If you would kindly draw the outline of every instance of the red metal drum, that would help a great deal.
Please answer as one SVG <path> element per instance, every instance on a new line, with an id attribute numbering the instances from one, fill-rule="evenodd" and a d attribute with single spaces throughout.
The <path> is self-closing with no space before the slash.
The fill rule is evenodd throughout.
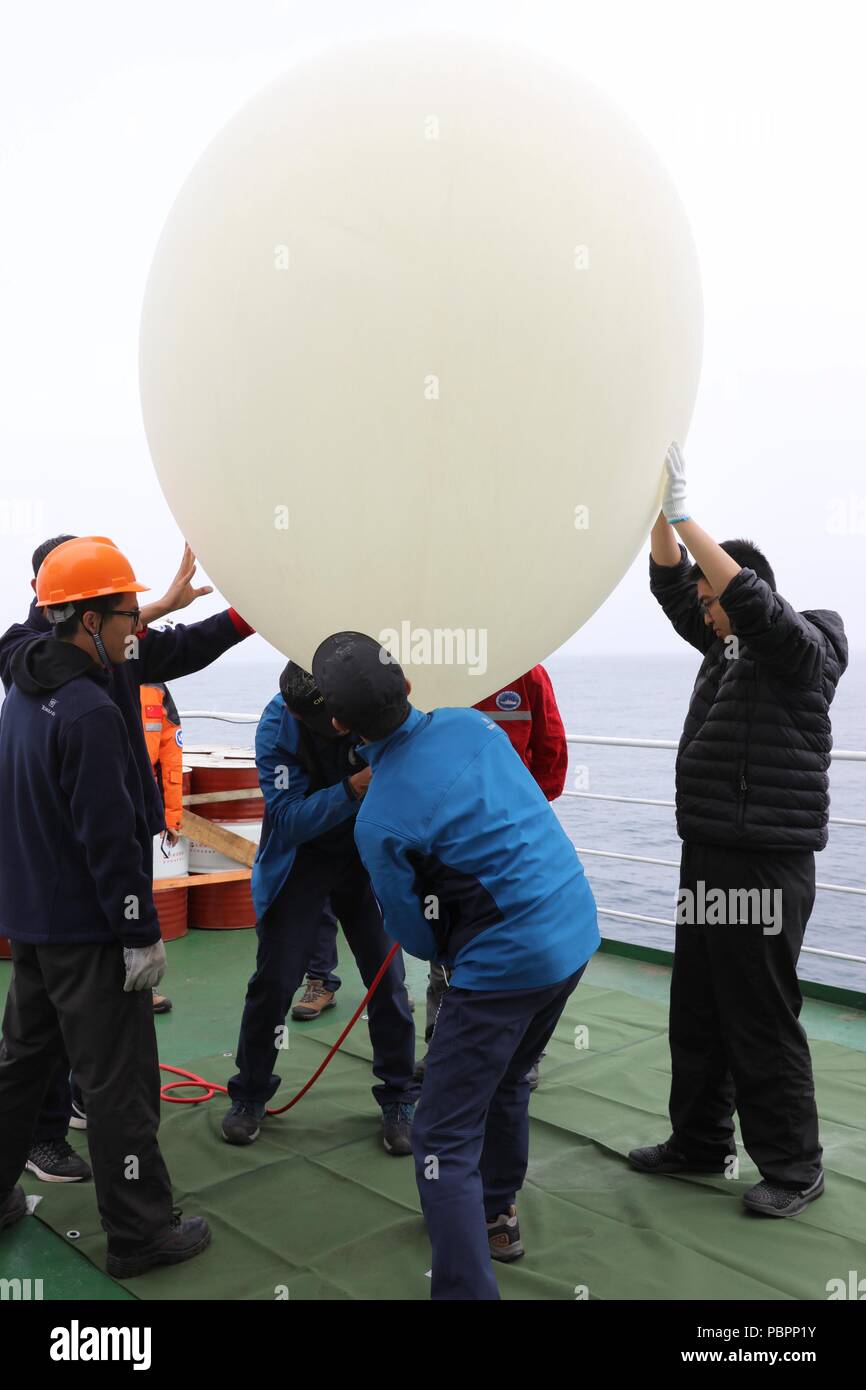
<path id="1" fill-rule="evenodd" d="M 175 940 L 188 934 L 188 906 L 189 890 L 185 888 L 175 888 L 153 893 L 163 941 Z"/>
<path id="2" fill-rule="evenodd" d="M 190 892 L 189 924 L 191 928 L 215 930 L 252 928 L 257 923 L 253 905 L 250 880 L 239 881 L 198 886 Z"/>

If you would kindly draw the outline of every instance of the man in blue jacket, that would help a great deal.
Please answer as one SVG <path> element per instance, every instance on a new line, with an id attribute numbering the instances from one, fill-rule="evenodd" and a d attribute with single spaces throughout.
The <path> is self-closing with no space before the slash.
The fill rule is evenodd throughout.
<path id="1" fill-rule="evenodd" d="M 386 930 L 412 955 L 444 965 L 450 979 L 428 1051 L 425 1081 L 412 1132 L 417 1182 L 432 1248 L 432 1298 L 451 1300 L 498 1299 L 490 1256 L 509 1261 L 523 1254 L 514 1202 L 528 1164 L 528 1070 L 550 1040 L 567 1000 L 599 942 L 595 904 L 578 857 L 544 795 L 496 722 L 472 709 L 440 709 L 426 714 L 410 706 L 405 674 L 373 638 L 349 631 L 325 639 L 313 657 L 313 674 L 337 730 L 360 733 L 373 777 L 355 822 L 355 840 L 384 912 Z"/>
<path id="2" fill-rule="evenodd" d="M 11 939 L 13 966 L 0 1051 L 0 1228 L 24 1215 L 24 1193 L 15 1184 L 29 1152 L 40 1107 L 63 1046 L 87 1100 L 89 1145 L 98 1206 L 108 1238 L 107 1272 L 120 1279 L 134 1276 L 157 1264 L 181 1262 L 199 1253 L 210 1241 L 208 1225 L 198 1216 L 182 1221 L 173 1215 L 170 1181 L 158 1146 L 159 1074 L 150 991 L 164 973 L 165 957 L 151 887 L 152 837 L 142 785 L 124 719 L 111 693 L 112 673 L 141 624 L 136 594 L 142 589 L 125 557 L 105 538 L 73 538 L 55 548 L 40 568 L 36 595 L 54 634 L 19 645 L 10 662 L 11 688 L 0 713 L 0 802 L 6 812 L 0 846 L 0 933 Z"/>
<path id="3" fill-rule="evenodd" d="M 358 737 L 334 732 L 311 674 L 290 661 L 281 676 L 281 689 L 264 711 L 256 733 L 256 759 L 265 806 L 261 840 L 251 879 L 259 939 L 256 969 L 248 984 L 237 1054 L 238 1073 L 227 1084 L 233 1103 L 221 1126 L 225 1140 L 238 1145 L 257 1139 L 266 1105 L 281 1084 L 274 1068 L 290 1002 L 301 981 L 320 927 L 323 909 L 330 898 L 364 982 L 369 987 L 392 946 L 383 928 L 381 914 L 353 840 L 354 821 L 370 782 L 370 769 L 358 753 Z M 392 1155 L 410 1155 L 412 1113 L 420 1088 L 413 1076 L 415 1037 L 401 954 L 397 951 L 368 1006 L 374 1073 L 379 1079 L 372 1092 L 382 1109 L 384 1148 Z"/>
<path id="4" fill-rule="evenodd" d="M 146 818 L 153 836 L 164 830 L 164 809 L 150 761 L 141 722 L 140 685 L 177 678 L 198 672 L 254 631 L 233 608 L 197 623 L 162 632 L 148 626 L 166 616 L 188 606 L 197 598 L 213 591 L 210 586 L 193 587 L 197 559 L 187 544 L 178 572 L 164 596 L 140 608 L 140 629 L 124 646 L 123 659 L 106 673 L 106 690 L 120 710 L 134 757 L 130 766 L 130 795 L 143 797 Z M 91 1169 L 66 1141 L 72 1108 L 68 1059 L 61 1044 L 55 1071 L 45 1096 L 26 1167 L 42 1180 L 54 1183 L 88 1180 Z M 0 638 L 0 678 L 7 694 L 12 684 L 11 665 L 15 654 L 27 644 L 50 635 L 53 631 L 35 597 L 24 623 L 12 625 Z M 77 538 L 62 534 L 44 541 L 34 551 L 32 560 L 34 592 L 42 564 L 61 544 Z M 86 1120 L 79 1115 L 78 1123 L 86 1126 Z"/>

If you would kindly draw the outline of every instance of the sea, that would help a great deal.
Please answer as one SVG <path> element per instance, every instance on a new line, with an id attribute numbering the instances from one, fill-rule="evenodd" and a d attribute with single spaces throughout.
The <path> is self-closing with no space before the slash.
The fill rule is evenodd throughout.
<path id="1" fill-rule="evenodd" d="M 663 919 L 667 926 L 601 914 L 601 933 L 607 937 L 671 950 L 680 847 L 672 808 L 563 796 L 553 807 L 579 852 L 599 908 Z M 545 661 L 568 734 L 678 740 L 700 660 L 687 656 L 558 654 Z M 828 847 L 817 857 L 817 882 L 857 888 L 857 895 L 819 888 L 805 943 L 806 948 L 866 957 L 866 826 L 831 825 Z M 566 791 L 673 801 L 675 750 L 571 744 Z M 252 663 L 225 659 L 200 673 L 170 684 L 179 711 L 204 710 L 258 715 L 277 691 L 282 658 Z M 855 656 L 841 682 L 831 712 L 835 748 L 866 751 L 866 661 L 859 665 Z M 866 761 L 835 761 L 831 768 L 831 816 L 866 822 Z M 805 949 L 798 967 L 801 978 L 866 991 L 866 964 L 815 954 Z M 184 745 L 252 747 L 255 727 L 197 718 L 184 720 Z M 644 864 L 590 854 L 590 849 L 674 861 L 669 865 Z"/>

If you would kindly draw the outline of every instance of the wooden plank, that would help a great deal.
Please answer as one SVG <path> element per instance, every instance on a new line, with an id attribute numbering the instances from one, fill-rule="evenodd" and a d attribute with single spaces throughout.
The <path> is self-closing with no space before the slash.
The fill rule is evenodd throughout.
<path id="1" fill-rule="evenodd" d="M 260 787 L 247 788 L 189 794 L 182 797 L 183 806 L 238 800 L 245 800 L 253 798 L 262 798 L 263 794 Z"/>
<path id="2" fill-rule="evenodd" d="M 186 809 L 183 812 L 182 833 L 193 840 L 226 855 L 230 859 L 251 868 L 254 862 L 257 850 L 257 845 Z"/>
<path id="3" fill-rule="evenodd" d="M 183 876 L 177 876 L 153 881 L 153 888 L 154 892 L 166 891 L 178 888 L 192 888 L 209 885 L 247 880 L 251 879 L 251 870 L 247 869 L 228 870 L 211 873 L 200 873 Z"/>

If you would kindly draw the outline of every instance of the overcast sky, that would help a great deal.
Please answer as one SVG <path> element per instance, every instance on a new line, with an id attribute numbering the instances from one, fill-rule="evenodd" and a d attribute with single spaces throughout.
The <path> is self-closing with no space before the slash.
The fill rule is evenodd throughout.
<path id="1" fill-rule="evenodd" d="M 39 539 L 63 531 L 109 535 L 129 554 L 144 580 L 161 592 L 175 570 L 182 543 L 149 461 L 138 402 L 137 341 L 142 292 L 153 250 L 170 205 L 197 156 L 233 111 L 301 53 L 340 38 L 431 27 L 513 36 L 575 67 L 609 93 L 636 120 L 672 172 L 691 220 L 701 264 L 705 302 L 705 358 L 696 414 L 686 450 L 692 514 L 719 539 L 742 533 L 758 539 L 774 564 L 781 592 L 799 608 L 834 607 L 843 613 L 853 649 L 866 648 L 863 596 L 866 576 L 866 220 L 863 167 L 866 96 L 858 5 L 765 3 L 596 3 L 502 0 L 366 1 L 166 0 L 54 2 L 6 8 L 0 76 L 0 629 L 20 617 L 27 603 L 30 553 Z M 647 592 L 643 556 L 605 605 L 567 646 L 578 651 L 674 650 L 678 645 Z M 200 603 L 197 617 L 219 606 L 216 599 Z M 246 643 L 237 660 L 256 656 Z"/>

